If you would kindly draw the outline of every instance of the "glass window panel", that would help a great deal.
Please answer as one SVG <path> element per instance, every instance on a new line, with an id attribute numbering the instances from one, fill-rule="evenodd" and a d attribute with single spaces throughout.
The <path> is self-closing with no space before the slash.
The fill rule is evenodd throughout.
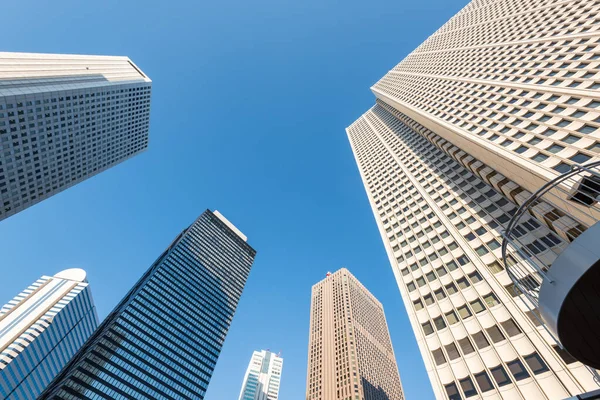
<path id="1" fill-rule="evenodd" d="M 494 387 L 489 377 L 486 372 L 487 371 L 481 371 L 483 372 L 474 375 L 476 380 L 479 387 L 482 392 L 486 392 L 494 389 Z"/>

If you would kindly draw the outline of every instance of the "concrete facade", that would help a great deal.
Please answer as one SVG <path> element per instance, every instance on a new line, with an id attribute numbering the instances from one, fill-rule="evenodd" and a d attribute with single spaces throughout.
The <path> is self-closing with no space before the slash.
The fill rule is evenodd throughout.
<path id="1" fill-rule="evenodd" d="M 151 80 L 126 57 L 17 53 L 0 53 L 0 220 L 12 215 L 131 157 L 147 149 L 151 88 Z"/>
<path id="2" fill-rule="evenodd" d="M 312 291 L 306 400 L 330 400 L 399 400 L 404 399 L 400 378 L 383 308 L 381 304 L 347 269 L 343 268 L 332 274 L 328 273 L 326 278 L 313 286 Z"/>
<path id="3" fill-rule="evenodd" d="M 597 160 L 600 144 L 600 23 L 597 19 L 600 4 L 588 1 L 504 0 L 473 0 L 372 87 L 377 104 L 346 129 L 354 155 L 437 399 L 562 399 L 599 388 L 589 371 L 561 348 L 543 327 L 504 269 L 501 254 L 502 233 L 515 210 L 537 189 L 574 165 Z M 586 208 L 565 198 L 560 207 L 570 212 L 557 212 L 557 204 L 544 198 L 517 227 L 524 243 L 550 265 L 557 254 L 586 229 L 570 216 L 585 218 Z"/>

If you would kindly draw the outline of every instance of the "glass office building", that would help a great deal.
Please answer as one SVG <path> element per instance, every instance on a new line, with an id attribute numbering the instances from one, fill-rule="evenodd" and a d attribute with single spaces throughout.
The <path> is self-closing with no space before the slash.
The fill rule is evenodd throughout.
<path id="1" fill-rule="evenodd" d="M 155 262 L 100 326 L 96 332 L 41 396 L 40 399 L 113 399 L 117 398 L 140 399 L 203 399 L 255 256 L 255 250 L 247 244 L 246 237 L 217 211 L 207 210 L 189 227 L 182 232 Z"/>
<path id="2" fill-rule="evenodd" d="M 61 370 L 90 336 L 98 325 L 98 320 L 90 289 L 86 279 L 86 272 L 80 269 L 67 269 L 53 276 L 43 276 L 10 301 L 0 309 L 0 400 L 34 400 Z"/>

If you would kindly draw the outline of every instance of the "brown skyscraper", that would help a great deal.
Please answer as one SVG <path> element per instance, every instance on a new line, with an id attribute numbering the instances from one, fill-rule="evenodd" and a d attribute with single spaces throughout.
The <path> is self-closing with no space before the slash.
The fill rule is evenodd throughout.
<path id="1" fill-rule="evenodd" d="M 332 274 L 328 273 L 326 278 L 313 286 L 312 292 L 306 400 L 400 400 L 404 398 L 397 366 L 382 305 L 347 269 L 343 268 Z"/>

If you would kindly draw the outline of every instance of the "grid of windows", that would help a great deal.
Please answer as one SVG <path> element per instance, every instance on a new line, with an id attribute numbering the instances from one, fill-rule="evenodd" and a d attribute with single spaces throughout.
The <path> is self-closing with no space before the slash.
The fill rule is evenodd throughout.
<path id="1" fill-rule="evenodd" d="M 23 77 L 22 67 L 32 62 L 28 58 L 18 59 L 11 53 L 0 53 L 0 65 L 6 70 L 1 72 L 0 93 L 0 220 L 5 218 L 121 162 L 146 149 L 148 140 L 151 82 L 126 59 L 119 58 L 118 64 L 98 65 L 79 73 L 81 66 L 94 62 L 81 55 L 57 68 L 56 55 L 37 55 L 42 59 L 27 69 L 28 73 Z M 14 66 L 15 61 L 21 69 Z"/>
<path id="2" fill-rule="evenodd" d="M 43 399 L 79 399 L 96 397 L 150 399 L 202 399 L 213 371 L 255 256 L 255 251 L 216 215 L 207 209 L 189 228 L 185 230 L 159 258 L 102 324 L 92 337 L 42 395 Z"/>
<path id="3" fill-rule="evenodd" d="M 312 295 L 309 350 L 306 399 L 310 399 L 371 400 L 400 400 L 404 398 L 395 358 L 382 305 L 374 297 L 347 269 L 340 269 L 312 287 Z"/>

